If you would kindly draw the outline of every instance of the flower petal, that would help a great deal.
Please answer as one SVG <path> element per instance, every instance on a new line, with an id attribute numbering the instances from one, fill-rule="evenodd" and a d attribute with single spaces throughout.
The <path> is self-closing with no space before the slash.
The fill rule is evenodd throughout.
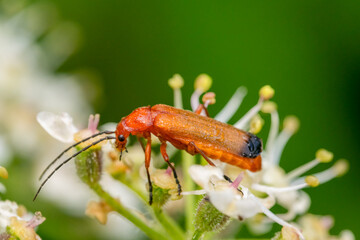
<path id="1" fill-rule="evenodd" d="M 65 143 L 69 143 L 74 141 L 73 136 L 78 130 L 73 124 L 73 120 L 71 116 L 67 113 L 56 114 L 49 112 L 41 112 L 37 114 L 37 120 L 42 127 L 53 137 L 58 140 Z"/>
<path id="2" fill-rule="evenodd" d="M 191 177 L 198 185 L 202 187 L 206 190 L 207 187 L 212 176 L 215 176 L 220 179 L 223 179 L 223 174 L 221 170 L 221 169 L 209 165 L 205 166 L 197 165 L 192 165 L 189 169 L 189 173 Z"/>
<path id="3" fill-rule="evenodd" d="M 218 210 L 231 217 L 236 218 L 241 220 L 247 218 L 251 217 L 262 211 L 262 210 L 257 203 L 251 199 L 247 198 L 242 198 L 238 193 L 237 195 L 236 189 L 229 188 L 219 191 L 214 191 L 208 192 L 208 194 L 210 201 Z"/>

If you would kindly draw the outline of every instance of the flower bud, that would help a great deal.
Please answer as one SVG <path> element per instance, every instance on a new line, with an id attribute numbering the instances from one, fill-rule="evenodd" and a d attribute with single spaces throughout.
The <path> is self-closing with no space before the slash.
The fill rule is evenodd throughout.
<path id="1" fill-rule="evenodd" d="M 161 208 L 170 198 L 169 189 L 164 189 L 160 187 L 153 183 L 152 186 L 153 190 L 152 191 L 153 201 L 152 206 L 156 209 L 161 209 Z"/>
<path id="2" fill-rule="evenodd" d="M 0 177 L 4 179 L 7 179 L 8 178 L 8 174 L 7 169 L 1 166 L 0 167 Z"/>
<path id="3" fill-rule="evenodd" d="M 183 87 L 184 83 L 184 81 L 180 74 L 174 74 L 173 77 L 168 80 L 168 83 L 171 88 L 175 90 L 175 89 L 179 89 Z"/>
<path id="4" fill-rule="evenodd" d="M 298 234 L 296 232 L 294 228 L 286 226 L 284 226 L 281 231 L 281 239 L 287 239 L 298 240 L 300 239 Z"/>
<path id="5" fill-rule="evenodd" d="M 108 165 L 107 164 L 106 170 L 114 179 L 121 180 L 124 178 L 125 178 L 125 173 L 131 169 L 125 164 L 125 161 L 119 161 L 119 154 L 116 154 L 117 158 Z"/>
<path id="6" fill-rule="evenodd" d="M 45 219 L 41 214 L 40 212 L 36 212 L 34 217 L 28 221 L 21 220 L 16 217 L 11 217 L 10 220 L 10 224 L 7 228 L 7 233 L 11 235 L 9 239 L 18 239 L 35 240 L 39 239 L 39 237 L 35 232 L 34 228 L 41 224 L 41 223 L 45 221 Z"/>
<path id="7" fill-rule="evenodd" d="M 342 230 L 340 233 L 340 239 L 343 240 L 355 240 L 354 232 L 353 234 L 352 231 L 348 230 Z"/>
<path id="8" fill-rule="evenodd" d="M 209 90 L 212 84 L 212 79 L 209 75 L 205 74 L 200 74 L 195 80 L 194 87 L 196 90 L 200 90 L 201 92 L 205 92 Z"/>
<path id="9" fill-rule="evenodd" d="M 183 196 L 178 194 L 178 188 L 174 178 L 171 173 L 173 172 L 166 170 L 156 170 L 151 176 L 151 177 L 153 184 L 153 201 L 154 207 L 159 208 L 160 208 L 169 200 L 177 200 L 181 198 Z"/>
<path id="10" fill-rule="evenodd" d="M 204 197 L 200 202 L 197 209 L 194 221 L 195 229 L 198 233 L 203 233 L 213 231 L 219 231 L 223 229 L 229 222 L 230 218 L 226 215 L 222 213 L 213 206 L 210 202 L 207 197 Z"/>
<path id="11" fill-rule="evenodd" d="M 162 169 L 163 170 L 158 169 L 153 173 L 151 177 L 153 182 L 158 186 L 161 188 L 166 189 L 176 189 L 177 187 L 177 185 L 171 173 L 167 171 Z"/>
<path id="12" fill-rule="evenodd" d="M 112 211 L 112 208 L 104 201 L 97 202 L 95 201 L 90 201 L 87 206 L 85 214 L 90 217 L 92 217 L 96 219 L 102 224 L 106 224 L 107 220 L 108 213 Z"/>
<path id="13" fill-rule="evenodd" d="M 101 167 L 102 163 L 101 156 L 101 151 L 97 150 L 90 149 L 90 150 L 85 151 L 77 156 L 75 159 L 75 163 L 78 175 L 82 181 L 91 187 L 95 185 L 100 179 L 101 175 Z M 80 150 L 82 149 L 77 149 Z"/>
<path id="14" fill-rule="evenodd" d="M 20 220 L 16 217 L 11 217 L 10 220 L 10 226 L 8 226 L 7 231 L 10 235 L 12 237 L 15 239 L 21 239 L 36 240 L 37 236 L 33 228 L 27 227 L 27 223 L 26 221 Z"/>

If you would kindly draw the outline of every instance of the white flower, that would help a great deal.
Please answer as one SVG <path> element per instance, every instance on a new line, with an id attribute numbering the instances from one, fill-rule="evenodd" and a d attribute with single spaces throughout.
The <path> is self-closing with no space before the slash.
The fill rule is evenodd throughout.
<path id="1" fill-rule="evenodd" d="M 339 236 L 331 236 L 329 232 L 332 227 L 333 227 L 334 223 L 334 219 L 330 216 L 319 216 L 310 214 L 306 214 L 299 219 L 298 222 L 303 231 L 303 234 L 307 240 L 353 240 L 355 239 L 354 235 L 351 231 L 347 230 L 343 230 L 340 234 Z"/>
<path id="2" fill-rule="evenodd" d="M 242 185 L 240 185 L 240 191 L 238 188 L 243 176 L 241 175 L 231 184 L 224 179 L 221 169 L 210 166 L 194 165 L 190 167 L 189 172 L 194 181 L 204 188 L 204 191 L 196 191 L 195 194 L 207 194 L 211 203 L 220 211 L 226 215 L 241 220 L 255 216 L 258 213 L 263 213 L 272 220 L 283 226 L 290 227 L 296 231 L 300 239 L 304 239 L 299 229 L 291 225 L 282 219 L 278 217 L 269 210 L 274 204 L 274 200 L 270 197 L 264 199 L 256 197 L 250 190 Z M 195 193 L 193 192 L 185 192 L 184 195 Z"/>
<path id="3" fill-rule="evenodd" d="M 67 113 L 62 113 L 58 115 L 55 114 L 50 112 L 41 112 L 39 113 L 38 113 L 36 118 L 39 123 L 51 136 L 60 141 L 65 143 L 69 143 L 74 142 L 74 134 L 79 131 L 75 126 L 74 126 L 72 117 Z"/>
<path id="4" fill-rule="evenodd" d="M 96 199 L 95 195 L 83 183 L 79 182 L 79 178 L 75 173 L 74 164 L 69 164 L 62 167 L 67 169 L 63 169 L 62 173 L 52 177 L 57 178 L 47 182 L 48 187 L 41 194 L 62 206 L 64 206 L 71 214 L 84 215 L 84 207 L 90 199 Z M 87 128 L 78 131 L 74 124 L 71 116 L 67 113 L 56 114 L 47 112 L 40 112 L 37 117 L 40 124 L 52 137 L 64 142 L 75 142 L 88 137 L 98 132 L 99 115 L 90 115 Z M 116 198 L 119 198 L 124 205 L 134 209 L 139 207 L 139 202 L 134 195 L 127 188 L 117 181 L 112 178 L 104 171 L 101 176 L 100 183 L 106 191 Z M 108 227 L 99 229 L 99 231 L 103 231 L 103 235 L 112 238 L 120 235 L 126 238 L 130 231 L 123 231 L 136 228 L 135 227 L 117 215 L 109 215 L 109 219 L 107 223 Z M 108 142 L 101 145 L 101 150 L 103 154 L 103 165 L 109 165 L 110 160 L 108 156 L 111 151 L 115 151 L 112 143 Z M 113 131 L 117 125 L 113 123 L 106 123 L 99 128 L 104 131 Z M 140 148 L 130 153 L 141 155 L 143 160 L 143 153 Z M 89 144 L 87 140 L 84 145 L 80 145 L 81 148 Z M 73 194 L 67 194 L 69 191 Z M 41 170 L 45 169 L 42 166 Z M 91 141 L 95 141 L 93 138 Z"/>
<path id="5" fill-rule="evenodd" d="M 347 170 L 347 162 L 343 160 L 338 161 L 333 167 L 321 173 L 314 174 L 317 183 L 314 185 L 310 182 L 306 182 L 312 178 L 299 177 L 312 168 L 320 163 L 326 163 L 332 161 L 333 154 L 323 149 L 317 151 L 315 159 L 299 167 L 288 173 L 285 172 L 279 165 L 281 154 L 287 142 L 293 134 L 297 131 L 299 124 L 298 119 L 292 116 L 285 118 L 284 123 L 284 129 L 278 134 L 279 124 L 278 114 L 276 108 L 268 108 L 265 110 L 271 114 L 271 124 L 269 136 L 264 150 L 262 154 L 263 158 L 263 166 L 261 171 L 252 175 L 253 182 L 251 184 L 251 188 L 258 191 L 264 192 L 272 196 L 276 199 L 276 203 L 289 210 L 286 214 L 281 215 L 282 219 L 293 220 L 297 215 L 305 213 L 309 209 L 310 203 L 310 197 L 300 189 L 310 186 L 316 186 L 320 183 L 323 183 L 337 176 L 344 174 Z M 282 192 L 286 189 L 286 193 Z"/>
<path id="6" fill-rule="evenodd" d="M 242 178 L 241 193 L 224 181 L 222 171 L 213 169 L 201 170 L 194 166 L 189 169 L 191 177 L 205 190 L 196 191 L 183 194 L 202 194 L 206 193 L 209 197 L 213 205 L 220 211 L 229 216 L 237 218 L 248 218 L 256 215 L 257 213 L 262 212 L 272 220 L 284 226 L 289 225 L 285 220 L 290 221 L 294 219 L 297 215 L 305 213 L 309 208 L 311 202 L 309 196 L 302 189 L 310 186 L 314 187 L 346 172 L 348 167 L 347 162 L 343 160 L 338 161 L 334 166 L 325 171 L 309 176 L 300 177 L 306 172 L 318 164 L 330 162 L 333 158 L 332 153 L 322 149 L 317 152 L 314 160 L 288 173 L 285 172 L 279 165 L 281 154 L 287 142 L 290 138 L 299 128 L 299 122 L 297 118 L 292 116 L 285 118 L 283 130 L 279 132 L 279 117 L 276 104 L 268 100 L 274 96 L 274 90 L 268 85 L 260 89 L 259 94 L 259 99 L 256 105 L 252 108 L 240 119 L 233 125 L 237 128 L 255 133 L 260 131 L 264 122 L 257 113 L 261 112 L 271 114 L 271 122 L 270 131 L 262 155 L 262 170 L 258 172 L 254 173 L 243 170 L 215 160 L 216 165 L 225 171 L 224 173 L 234 179 L 241 173 Z M 247 92 L 238 90 L 234 95 L 231 100 L 215 119 L 226 122 L 230 119 L 237 110 Z M 191 106 L 194 111 L 200 103 L 198 99 L 209 87 L 209 84 L 205 84 L 207 88 L 201 87 L 195 84 L 195 91 L 191 98 Z M 267 210 L 275 204 L 278 204 L 288 210 L 285 214 L 280 214 L 277 216 Z M 268 220 L 264 217 L 262 221 L 252 221 L 252 225 L 256 222 L 264 227 L 259 226 L 252 229 L 268 229 Z M 251 192 L 266 193 L 268 197 L 265 199 L 257 197 Z M 206 76 L 202 76 L 199 82 L 206 83 L 206 80 L 211 81 Z M 295 229 L 297 234 L 301 237 L 301 233 L 297 229 L 290 225 L 292 229 Z"/>
<path id="7" fill-rule="evenodd" d="M 259 99 L 256 105 L 252 108 L 240 119 L 234 125 L 235 127 L 249 131 L 253 125 L 257 127 L 251 129 L 257 132 L 261 130 L 262 121 L 257 114 L 261 111 L 271 115 L 271 124 L 269 134 L 262 155 L 262 170 L 256 173 L 246 172 L 244 178 L 244 185 L 251 190 L 255 190 L 266 193 L 277 201 L 275 202 L 289 211 L 285 214 L 280 215 L 283 219 L 290 220 L 294 219 L 297 215 L 305 213 L 309 209 L 310 203 L 310 198 L 302 189 L 311 185 L 306 182 L 306 177 L 299 177 L 303 174 L 315 166 L 320 163 L 326 163 L 332 160 L 332 153 L 322 149 L 317 152 L 314 160 L 288 173 L 285 172 L 279 165 L 282 152 L 286 144 L 290 138 L 299 128 L 299 120 L 293 116 L 286 117 L 284 120 L 284 126 L 283 130 L 279 132 L 279 117 L 276 104 L 268 100 L 274 96 L 274 90 L 268 85 L 260 89 L 259 94 Z M 247 91 L 238 91 L 232 98 L 226 106 L 214 119 L 226 122 L 231 118 L 236 111 L 245 95 Z M 340 160 L 331 168 L 323 172 L 314 175 L 319 183 L 323 183 L 346 172 L 348 167 L 346 160 Z M 216 165 L 222 168 L 226 174 L 234 179 L 242 170 L 221 162 L 215 161 Z M 195 91 L 191 99 L 192 107 L 199 103 L 198 98 L 202 92 L 201 89 Z M 230 102 L 234 102 L 234 105 L 229 105 Z"/>
<path id="8" fill-rule="evenodd" d="M 23 220 L 27 221 L 31 219 L 32 215 L 30 214 L 26 214 L 23 216 L 19 216 L 19 207 L 17 203 L 9 200 L 4 200 L 6 201 L 0 201 L 0 233 L 5 232 L 6 228 L 6 227 L 10 225 L 10 221 L 11 217 L 15 217 L 19 219 L 19 220 Z"/>
<path id="9" fill-rule="evenodd" d="M 91 109 L 80 86 L 74 76 L 66 74 L 55 74 L 58 64 L 66 59 L 72 52 L 70 51 L 60 57 L 55 54 L 47 54 L 51 51 L 47 38 L 62 25 L 60 20 L 55 26 L 51 20 L 44 18 L 48 15 L 42 11 L 52 10 L 51 6 L 39 4 L 33 4 L 21 10 L 15 16 L 6 16 L 3 10 L 0 14 L 0 115 L 0 136 L 7 146 L 8 158 L 14 155 L 20 155 L 26 159 L 41 159 L 45 153 L 41 149 L 52 149 L 57 148 L 48 141 L 41 140 L 42 132 L 37 126 L 35 118 L 38 111 L 53 111 L 57 112 L 66 111 L 80 119 L 85 119 Z M 62 35 L 72 39 L 73 32 L 64 30 Z M 52 45 L 59 47 L 64 43 L 61 38 L 57 38 L 59 44 L 52 40 Z M 38 147 L 38 142 L 42 142 L 42 148 Z M 35 21 L 37 28 L 32 28 Z M 37 41 L 41 37 L 44 42 Z"/>
<path id="10" fill-rule="evenodd" d="M 46 188 L 46 191 L 43 191 L 43 195 L 58 203 L 60 206 L 64 206 L 74 214 L 83 214 L 82 208 L 87 202 L 89 198 L 93 196 L 93 194 L 88 188 L 84 188 L 83 184 L 78 181 L 78 178 L 74 172 L 74 164 L 69 164 L 64 166 L 66 170 L 54 177 L 59 179 L 46 183 L 51 186 Z M 39 123 L 51 136 L 60 141 L 66 143 L 74 143 L 76 135 L 82 135 L 77 137 L 85 138 L 93 134 L 97 127 L 99 121 L 98 116 L 95 120 L 93 114 L 89 118 L 89 124 L 87 129 L 79 131 L 75 125 L 74 125 L 72 117 L 67 113 L 56 114 L 49 112 L 39 112 L 36 118 Z M 50 157 L 46 162 L 43 162 L 41 167 L 39 167 L 39 172 L 44 169 L 44 164 L 48 165 L 51 159 Z M 71 194 L 63 194 L 69 191 L 69 185 L 73 189 Z M 59 193 L 63 197 L 59 198 Z M 84 137 L 82 134 L 87 134 Z"/>

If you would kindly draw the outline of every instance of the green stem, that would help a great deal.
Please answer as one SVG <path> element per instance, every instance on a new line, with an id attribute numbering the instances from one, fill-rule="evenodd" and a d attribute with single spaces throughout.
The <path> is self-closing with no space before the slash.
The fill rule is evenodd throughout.
<path id="1" fill-rule="evenodd" d="M 154 229 L 154 227 L 145 222 L 126 208 L 117 200 L 112 197 L 109 193 L 105 192 L 99 184 L 94 184 L 94 185 L 90 187 L 96 192 L 98 196 L 99 196 L 117 212 L 121 215 L 123 216 L 131 222 L 146 234 L 149 238 L 158 240 L 166 240 L 169 238 L 168 237 L 159 232 Z"/>
<path id="2" fill-rule="evenodd" d="M 186 233 L 190 233 L 194 232 L 194 225 L 193 225 L 195 209 L 195 196 L 193 195 L 188 195 L 186 196 L 185 197 L 185 219 Z M 194 165 L 195 159 L 195 158 L 189 154 L 184 151 L 181 151 L 182 156 L 182 160 L 184 175 L 183 173 L 184 179 L 184 190 L 187 191 L 191 191 L 195 189 L 194 183 L 191 178 L 188 172 L 188 170 L 193 163 Z"/>
<path id="3" fill-rule="evenodd" d="M 149 211 L 153 213 L 153 215 L 163 227 L 166 231 L 168 233 L 172 236 L 174 240 L 181 240 L 185 239 L 184 233 L 181 229 L 176 222 L 160 209 L 157 209 L 153 207 L 149 206 L 147 201 L 148 195 L 144 195 L 142 191 L 133 184 L 130 182 L 124 180 L 116 179 L 118 180 L 136 193 L 139 197 L 143 203 L 144 205 L 148 207 Z"/>
<path id="4" fill-rule="evenodd" d="M 145 195 L 143 192 L 143 190 L 139 189 L 140 188 L 136 186 L 128 181 L 122 180 L 115 179 L 119 181 L 126 186 L 131 190 L 137 194 L 140 199 L 141 199 L 144 204 L 147 204 L 148 202 L 148 195 Z"/>
<path id="5" fill-rule="evenodd" d="M 201 238 L 203 234 L 204 233 L 198 230 L 195 230 L 195 231 L 191 239 L 193 240 L 197 240 L 201 239 Z"/>
<path id="6" fill-rule="evenodd" d="M 176 224 L 172 218 L 171 218 L 160 209 L 155 209 L 154 207 L 154 214 L 158 221 L 162 224 L 164 228 L 171 237 L 175 240 L 184 240 L 185 238 L 184 233 L 179 226 L 179 225 Z"/>

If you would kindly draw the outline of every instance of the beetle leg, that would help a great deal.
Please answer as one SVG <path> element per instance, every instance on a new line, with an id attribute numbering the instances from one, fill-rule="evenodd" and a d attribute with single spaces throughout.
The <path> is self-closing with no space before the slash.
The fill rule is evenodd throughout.
<path id="1" fill-rule="evenodd" d="M 168 165 L 172 170 L 176 183 L 178 187 L 178 195 L 180 195 L 182 190 L 181 187 L 180 183 L 178 179 L 177 174 L 173 165 L 169 162 L 169 158 L 167 153 L 166 151 L 166 147 L 167 145 L 165 141 L 162 141 L 161 143 L 160 150 L 162 155 L 164 159 Z"/>
<path id="2" fill-rule="evenodd" d="M 189 142 L 189 145 L 193 146 L 195 149 L 197 153 L 201 154 L 206 161 L 212 166 L 215 166 L 215 164 L 207 157 L 203 151 L 196 146 L 194 142 L 190 141 L 192 142 Z"/>
<path id="3" fill-rule="evenodd" d="M 234 182 L 230 179 L 231 178 L 226 175 L 223 175 L 224 179 L 229 182 L 232 183 Z"/>
<path id="4" fill-rule="evenodd" d="M 151 137 L 148 137 L 147 140 L 147 142 L 145 150 L 145 166 L 148 180 L 149 188 L 149 205 L 151 205 L 153 200 L 153 192 L 152 185 L 150 177 L 149 169 L 151 157 Z"/>
<path id="5" fill-rule="evenodd" d="M 203 110 L 204 110 L 207 117 L 210 117 L 207 109 L 204 105 L 205 104 L 199 104 L 198 108 L 195 110 L 196 115 L 197 114 L 201 114 Z"/>

